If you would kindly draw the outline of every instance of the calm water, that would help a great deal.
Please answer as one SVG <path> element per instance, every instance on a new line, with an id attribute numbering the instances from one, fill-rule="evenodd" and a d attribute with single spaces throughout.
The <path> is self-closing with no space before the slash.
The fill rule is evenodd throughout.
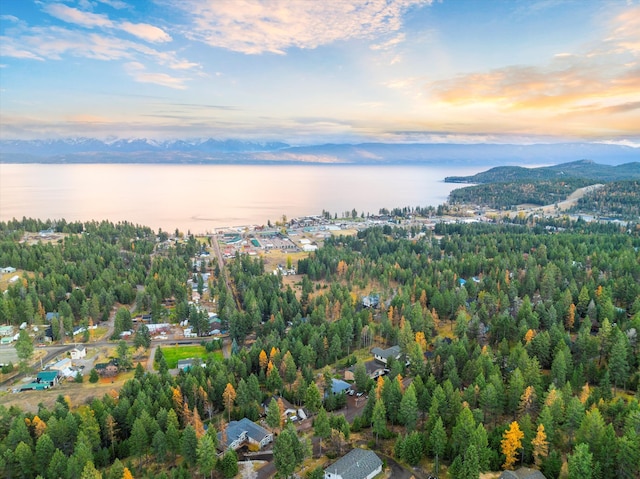
<path id="1" fill-rule="evenodd" d="M 382 208 L 437 205 L 445 202 L 450 191 L 459 185 L 443 183 L 444 176 L 473 174 L 485 168 L 450 168 L 426 166 L 332 166 L 178 165 L 50 165 L 0 164 L 0 220 L 27 217 L 46 219 L 129 221 L 168 231 L 178 229 L 198 233 L 209 232 L 218 227 L 262 224 L 282 218 L 318 214 L 324 209 L 339 215 L 354 208 L 360 213 L 377 213 Z"/>

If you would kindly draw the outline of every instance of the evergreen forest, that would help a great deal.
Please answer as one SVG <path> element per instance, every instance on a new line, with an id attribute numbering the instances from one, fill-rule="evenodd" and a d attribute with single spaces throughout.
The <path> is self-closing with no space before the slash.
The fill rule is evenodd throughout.
<path id="1" fill-rule="evenodd" d="M 323 246 L 297 262 L 294 285 L 265 268 L 263 257 L 237 254 L 223 264 L 211 259 L 206 284 L 232 351 L 223 358 L 210 353 L 187 371 L 170 371 L 162 346 L 155 350 L 155 372 L 148 372 L 131 354 L 151 346 L 144 326 L 128 341 L 118 340 L 119 332 L 134 328 L 131 314 L 150 314 L 152 323 L 189 321 L 209 353 L 218 347 L 209 337 L 205 314 L 190 301 L 193 280 L 202 292 L 204 279 L 194 260 L 217 239 L 171 234 L 128 223 L 16 220 L 0 224 L 0 263 L 24 271 L 0 296 L 0 324 L 45 325 L 47 313 L 57 313 L 50 325 L 54 342 L 64 342 L 78 326 L 100 324 L 114 315 L 114 345 L 118 345 L 119 368 L 132 374 L 121 388 L 81 404 L 61 394 L 52 406 L 41 404 L 37 411 L 2 405 L 4 392 L 0 396 L 0 476 L 12 479 L 256 477 L 252 471 L 245 471 L 236 452 L 217 450 L 229 422 L 243 418 L 259 422 L 275 434 L 273 460 L 278 477 L 323 477 L 322 468 L 355 446 L 367 447 L 424 478 L 428 472 L 441 478 L 478 479 L 481 473 L 525 466 L 540 470 L 547 479 L 632 479 L 640 476 L 640 226 L 559 219 L 505 219 L 494 224 L 437 223 L 433 229 L 422 226 L 407 228 L 390 223 L 326 239 Z M 354 389 L 363 393 L 358 414 L 351 418 L 345 409 L 349 396 L 330 393 L 333 379 L 343 378 L 346 368 L 352 368 Z M 389 359 L 384 375 L 371 379 L 364 365 L 373 347 L 386 348 L 398 345 L 402 359 Z M 284 401 L 310 413 L 312 426 L 305 429 L 282 416 Z M 19 370 L 29 372 L 34 339 L 21 333 Z M 50 228 L 64 235 L 57 242 L 21 241 L 26 233 Z M 379 299 L 376 306 L 364 305 L 365 296 Z"/>

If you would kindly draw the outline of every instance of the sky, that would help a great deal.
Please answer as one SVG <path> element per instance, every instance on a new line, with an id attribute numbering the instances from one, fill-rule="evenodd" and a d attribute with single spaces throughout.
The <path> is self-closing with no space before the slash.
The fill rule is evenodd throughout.
<path id="1" fill-rule="evenodd" d="M 173 0 L 1 0 L 0 5 L 0 139 L 32 139 L 69 137 L 179 139 L 201 138 L 275 140 L 296 144 L 375 141 L 391 142 L 540 143 L 572 141 L 609 142 L 640 146 L 640 1 L 592 0 Z"/>

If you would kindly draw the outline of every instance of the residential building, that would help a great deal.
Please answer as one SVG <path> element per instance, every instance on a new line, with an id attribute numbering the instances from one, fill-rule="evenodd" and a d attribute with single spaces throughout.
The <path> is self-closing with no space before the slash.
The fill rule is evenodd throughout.
<path id="1" fill-rule="evenodd" d="M 75 348 L 71 350 L 70 354 L 72 360 L 78 360 L 86 357 L 87 352 L 86 351 L 86 347 L 82 346 Z"/>
<path id="2" fill-rule="evenodd" d="M 386 375 L 385 367 L 375 360 L 371 360 L 364 363 L 367 374 L 370 378 L 376 380 L 379 376 Z M 344 377 L 345 381 L 354 381 L 355 379 L 354 370 L 355 372 L 355 366 L 352 366 L 345 370 Z"/>
<path id="3" fill-rule="evenodd" d="M 0 326 L 0 336 L 4 337 L 13 336 L 14 334 L 14 330 L 13 326 L 9 325 L 2 325 L 4 326 Z"/>
<path id="4" fill-rule="evenodd" d="M 221 432 L 217 434 L 219 446 L 222 450 L 226 450 L 230 448 L 236 450 L 246 444 L 251 448 L 261 449 L 273 441 L 273 435 L 263 427 L 246 418 L 244 418 L 239 421 L 232 421 L 227 425 L 225 435 L 226 443 L 222 441 L 223 436 Z"/>
<path id="5" fill-rule="evenodd" d="M 72 367 L 72 360 L 69 358 L 65 358 L 59 361 L 58 361 L 50 366 L 49 367 L 50 370 L 61 371 L 65 369 L 65 368 L 69 368 Z"/>
<path id="6" fill-rule="evenodd" d="M 377 347 L 372 349 L 371 351 L 374 356 L 375 360 L 386 365 L 388 363 L 388 359 L 392 357 L 395 359 L 399 359 L 401 355 L 401 351 L 400 346 L 396 345 L 386 349 L 382 349 Z"/>
<path id="7" fill-rule="evenodd" d="M 106 363 L 100 363 L 96 364 L 94 368 L 99 375 L 109 377 L 117 375 L 118 371 L 118 365 L 112 361 Z"/>
<path id="8" fill-rule="evenodd" d="M 38 383 L 44 384 L 48 384 L 48 387 L 52 387 L 59 383 L 59 371 L 55 370 L 50 371 L 42 371 L 37 374 L 36 381 Z"/>
<path id="9" fill-rule="evenodd" d="M 362 303 L 363 307 L 368 308 L 377 308 L 379 305 L 379 300 L 380 298 L 378 294 L 370 294 L 372 295 L 364 296 L 362 299 Z"/>
<path id="10" fill-rule="evenodd" d="M 188 359 L 184 359 L 178 360 L 177 366 L 178 370 L 183 371 L 188 371 L 194 364 L 194 358 L 186 358 Z"/>
<path id="11" fill-rule="evenodd" d="M 378 456 L 372 451 L 359 448 L 355 448 L 326 469 L 324 471 L 324 479 L 371 479 L 382 472 L 382 462 Z"/>
<path id="12" fill-rule="evenodd" d="M 331 393 L 334 394 L 338 394 L 347 390 L 352 386 L 348 383 L 342 380 L 332 378 L 332 382 Z M 325 390 L 325 395 L 326 397 L 327 393 Z"/>
<path id="13" fill-rule="evenodd" d="M 544 475 L 540 471 L 524 467 L 522 467 L 514 471 L 508 471 L 510 470 L 503 471 L 499 477 L 499 479 L 546 479 Z"/>

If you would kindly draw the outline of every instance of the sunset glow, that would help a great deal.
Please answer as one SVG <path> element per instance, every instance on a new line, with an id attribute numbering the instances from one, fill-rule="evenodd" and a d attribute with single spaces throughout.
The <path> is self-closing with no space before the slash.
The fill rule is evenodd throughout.
<path id="1" fill-rule="evenodd" d="M 2 2 L 0 49 L 0 138 L 21 139 L 87 136 L 102 138 L 148 137 L 162 139 L 196 137 L 276 139 L 294 143 L 378 141 L 523 142 L 573 141 L 612 141 L 640 145 L 640 7 L 637 2 L 361 0 L 310 1 L 304 0 L 147 0 L 139 2 L 116 0 L 42 1 L 10 0 Z"/>

